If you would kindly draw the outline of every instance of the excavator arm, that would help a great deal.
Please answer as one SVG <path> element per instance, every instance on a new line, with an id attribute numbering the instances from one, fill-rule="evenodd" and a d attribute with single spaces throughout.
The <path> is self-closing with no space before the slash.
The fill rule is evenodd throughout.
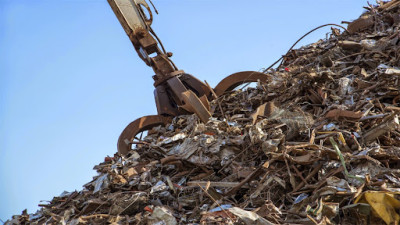
<path id="1" fill-rule="evenodd" d="M 146 116 L 139 118 L 132 122 L 124 129 L 119 138 L 117 146 L 119 154 L 126 154 L 130 151 L 136 135 L 142 131 L 149 130 L 158 125 L 166 125 L 173 117 L 178 115 L 195 113 L 202 122 L 206 123 L 211 116 L 209 102 L 214 99 L 213 91 L 219 96 L 243 83 L 250 82 L 254 82 L 259 80 L 265 82 L 267 78 L 266 74 L 252 71 L 239 72 L 231 75 L 222 80 L 213 90 L 207 85 L 191 75 L 177 68 L 170 58 L 172 53 L 166 52 L 161 42 L 151 27 L 153 20 L 153 15 L 149 6 L 145 0 L 107 0 L 132 43 L 138 55 L 148 66 L 152 67 L 155 74 L 153 77 L 154 81 L 155 91 L 154 92 L 158 115 Z"/>
<path id="2" fill-rule="evenodd" d="M 172 53 L 166 53 L 161 43 L 153 31 L 151 27 L 153 16 L 151 9 L 145 0 L 107 0 L 125 31 L 139 56 L 147 65 L 152 67 L 156 75 L 156 80 L 162 79 L 178 69 L 175 66 L 168 56 L 172 56 Z M 153 57 L 149 56 L 154 53 L 157 54 Z M 148 15 L 146 17 L 146 10 Z M 159 50 L 161 46 L 162 50 Z"/>

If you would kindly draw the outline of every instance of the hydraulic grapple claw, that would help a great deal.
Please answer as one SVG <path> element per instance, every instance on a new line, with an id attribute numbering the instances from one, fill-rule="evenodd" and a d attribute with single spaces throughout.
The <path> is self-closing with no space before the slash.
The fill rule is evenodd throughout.
<path id="1" fill-rule="evenodd" d="M 215 88 L 215 95 L 211 88 L 193 76 L 185 73 L 177 68 L 170 58 L 173 54 L 166 52 L 161 42 L 151 27 L 153 17 L 149 6 L 145 0 L 107 0 L 125 31 L 139 56 L 147 65 L 151 67 L 156 74 L 153 76 L 155 89 L 155 98 L 158 115 L 141 117 L 128 125 L 121 134 L 118 141 L 118 153 L 125 155 L 130 151 L 133 140 L 137 134 L 145 130 L 149 130 L 158 125 L 166 125 L 175 116 L 193 113 L 197 114 L 202 122 L 206 123 L 211 116 L 209 102 L 213 99 L 227 91 L 229 91 L 241 84 L 251 82 L 255 82 L 259 80 L 263 82 L 267 81 L 268 76 L 262 73 L 249 71 L 241 72 L 230 75 L 221 81 Z"/>

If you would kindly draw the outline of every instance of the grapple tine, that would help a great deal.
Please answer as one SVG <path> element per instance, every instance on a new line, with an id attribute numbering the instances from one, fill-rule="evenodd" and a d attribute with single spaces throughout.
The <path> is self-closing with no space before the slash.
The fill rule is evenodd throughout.
<path id="1" fill-rule="evenodd" d="M 270 77 L 266 74 L 260 72 L 250 71 L 243 71 L 241 72 L 235 73 L 225 78 L 221 81 L 218 84 L 214 89 L 215 92 L 217 96 L 219 96 L 228 91 L 232 90 L 238 86 L 244 83 L 252 82 L 256 82 L 259 80 L 262 82 L 267 82 L 269 78 Z"/>
<path id="2" fill-rule="evenodd" d="M 124 129 L 119 137 L 117 145 L 118 151 L 120 154 L 125 155 L 131 150 L 131 144 L 136 135 L 141 132 L 144 131 L 152 129 L 154 127 L 161 125 L 165 125 L 170 122 L 172 121 L 171 117 L 167 117 L 158 115 L 150 115 L 152 116 L 147 116 L 141 117 L 132 122 Z"/>
<path id="3" fill-rule="evenodd" d="M 212 116 L 211 115 L 209 111 L 199 98 L 198 98 L 196 94 L 189 90 L 187 90 L 181 94 L 182 98 L 184 99 L 185 105 L 181 106 L 185 109 L 189 109 L 190 111 L 195 113 L 200 119 L 203 123 L 207 123 L 208 119 Z"/>
<path id="4" fill-rule="evenodd" d="M 204 95 L 199 98 L 200 100 L 203 104 L 207 110 L 208 111 L 210 111 L 210 104 L 207 97 Z"/>

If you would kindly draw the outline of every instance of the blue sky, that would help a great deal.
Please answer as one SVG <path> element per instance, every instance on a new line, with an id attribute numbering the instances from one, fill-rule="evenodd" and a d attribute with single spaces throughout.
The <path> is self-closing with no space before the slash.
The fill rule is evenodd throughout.
<path id="1" fill-rule="evenodd" d="M 105 156 L 115 154 L 117 137 L 128 123 L 141 116 L 156 114 L 153 92 L 152 69 L 144 64 L 136 54 L 131 43 L 105 0 L 0 0 L 0 219 L 5 220 L 27 208 L 29 213 L 35 212 L 41 200 L 49 200 L 65 191 L 81 190 L 82 185 L 90 181 L 94 175 L 93 166 L 103 161 Z M 153 26 L 167 50 L 174 53 L 173 60 L 179 68 L 214 86 L 224 77 L 235 72 L 265 68 L 281 56 L 302 35 L 317 26 L 327 23 L 338 23 L 355 19 L 362 13 L 366 0 L 283 0 L 277 1 L 255 0 L 244 1 L 230 0 L 153 0 L 160 14 L 155 16 Z M 331 30 L 327 27 L 309 36 L 299 46 L 317 41 Z"/>

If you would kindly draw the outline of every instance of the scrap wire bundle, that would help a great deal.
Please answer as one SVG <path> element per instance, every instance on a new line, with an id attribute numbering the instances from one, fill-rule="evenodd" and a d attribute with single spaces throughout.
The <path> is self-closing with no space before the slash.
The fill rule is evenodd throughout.
<path id="1" fill-rule="evenodd" d="M 400 98 L 400 0 L 367 7 L 368 11 L 347 26 L 347 30 L 342 32 L 333 28 L 329 38 L 287 53 L 278 68 L 265 71 L 270 81 L 266 84 L 259 83 L 257 87 L 230 92 L 212 102 L 213 116 L 206 124 L 200 122 L 196 115 L 177 116 L 168 126 L 154 129 L 126 156 L 106 157 L 105 161 L 95 167 L 99 174 L 80 191 L 66 192 L 41 207 L 37 213 L 14 216 L 7 224 L 207 224 L 399 224 L 400 202 L 400 130 L 399 126 Z"/>

